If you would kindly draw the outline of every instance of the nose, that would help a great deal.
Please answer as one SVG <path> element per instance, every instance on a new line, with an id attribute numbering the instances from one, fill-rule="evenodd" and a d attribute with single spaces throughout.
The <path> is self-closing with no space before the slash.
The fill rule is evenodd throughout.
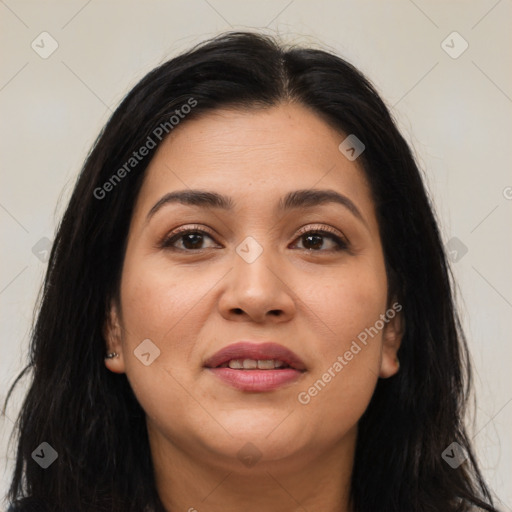
<path id="1" fill-rule="evenodd" d="M 218 306 L 223 317 L 230 320 L 250 321 L 259 323 L 270 322 L 279 323 L 289 321 L 294 315 L 296 310 L 295 293 L 287 282 L 286 275 L 283 269 L 284 262 L 279 262 L 279 256 L 271 254 L 271 250 L 266 249 L 253 261 L 245 259 L 237 253 L 233 254 L 233 269 L 227 274 L 223 292 L 219 300 Z"/>

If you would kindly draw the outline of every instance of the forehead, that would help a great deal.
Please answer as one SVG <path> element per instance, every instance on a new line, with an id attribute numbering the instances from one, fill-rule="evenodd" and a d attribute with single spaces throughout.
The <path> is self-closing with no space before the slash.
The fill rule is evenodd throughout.
<path id="1" fill-rule="evenodd" d="M 333 128 L 309 108 L 298 104 L 281 104 L 271 108 L 245 110 L 221 109 L 206 113 L 195 119 L 188 120 L 177 126 L 161 144 L 148 167 L 137 205 L 147 211 L 164 193 L 189 188 L 217 191 L 233 197 L 237 209 L 253 205 L 267 209 L 275 206 L 278 200 L 292 189 L 331 188 L 348 196 L 363 209 L 372 209 L 371 195 L 362 166 L 355 161 L 349 161 L 337 148 L 347 135 Z"/>

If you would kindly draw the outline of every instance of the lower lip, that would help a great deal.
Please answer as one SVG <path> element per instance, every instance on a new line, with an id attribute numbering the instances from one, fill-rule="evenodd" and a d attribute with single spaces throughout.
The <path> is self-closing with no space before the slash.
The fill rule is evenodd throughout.
<path id="1" fill-rule="evenodd" d="M 246 370 L 226 368 L 208 368 L 212 373 L 228 384 L 237 389 L 244 391 L 262 392 L 275 390 L 285 385 L 293 382 L 301 376 L 303 372 L 291 368 L 271 370 Z"/>

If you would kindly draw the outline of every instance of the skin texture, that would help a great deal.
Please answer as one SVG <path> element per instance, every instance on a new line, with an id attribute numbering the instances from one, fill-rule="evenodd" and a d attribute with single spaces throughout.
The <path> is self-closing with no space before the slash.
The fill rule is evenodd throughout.
<path id="1" fill-rule="evenodd" d="M 401 339 L 401 314 L 396 314 L 345 366 L 306 405 L 297 401 L 298 394 L 307 390 L 347 351 L 363 330 L 375 324 L 388 309 L 385 264 L 372 197 L 362 169 L 337 149 L 345 137 L 304 106 L 288 102 L 265 110 L 219 110 L 180 124 L 161 145 L 150 164 L 132 216 L 121 282 L 120 307 L 113 303 L 105 328 L 108 351 L 116 351 L 120 356 L 104 362 L 110 371 L 126 374 L 138 400 L 145 411 L 158 491 L 167 510 L 239 511 L 242 503 L 245 511 L 331 511 L 350 510 L 349 490 L 358 422 L 369 403 L 378 379 L 392 377 L 399 369 L 396 355 Z M 223 347 L 239 340 L 277 342 L 296 352 L 308 368 L 297 381 L 270 392 L 242 392 L 227 385 L 202 366 L 205 360 Z M 363 221 L 342 205 L 330 203 L 279 214 L 275 209 L 281 196 L 298 189 L 332 189 L 348 197 L 360 211 Z M 164 205 L 147 222 L 146 215 L 162 196 L 169 192 L 190 189 L 213 191 L 232 197 L 234 211 L 177 204 Z M 208 231 L 198 249 L 179 236 L 174 243 L 176 251 L 158 246 L 159 241 L 181 226 Z M 297 231 L 304 226 L 310 231 L 330 228 L 349 241 L 348 249 L 335 251 L 336 241 L 328 235 L 313 243 Z M 160 355 L 147 367 L 133 354 L 137 346 L 148 337 L 160 349 Z M 250 235 L 264 250 L 253 263 L 248 263 L 235 252 L 238 245 Z M 250 467 L 242 463 L 237 453 L 250 441 L 262 457 Z"/>

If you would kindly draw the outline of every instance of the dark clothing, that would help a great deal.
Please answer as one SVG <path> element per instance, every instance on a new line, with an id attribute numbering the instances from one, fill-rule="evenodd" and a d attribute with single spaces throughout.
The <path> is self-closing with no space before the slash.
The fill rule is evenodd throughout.
<path id="1" fill-rule="evenodd" d="M 16 502 L 10 505 L 6 512 L 50 512 L 48 509 L 41 501 L 28 498 Z"/>

